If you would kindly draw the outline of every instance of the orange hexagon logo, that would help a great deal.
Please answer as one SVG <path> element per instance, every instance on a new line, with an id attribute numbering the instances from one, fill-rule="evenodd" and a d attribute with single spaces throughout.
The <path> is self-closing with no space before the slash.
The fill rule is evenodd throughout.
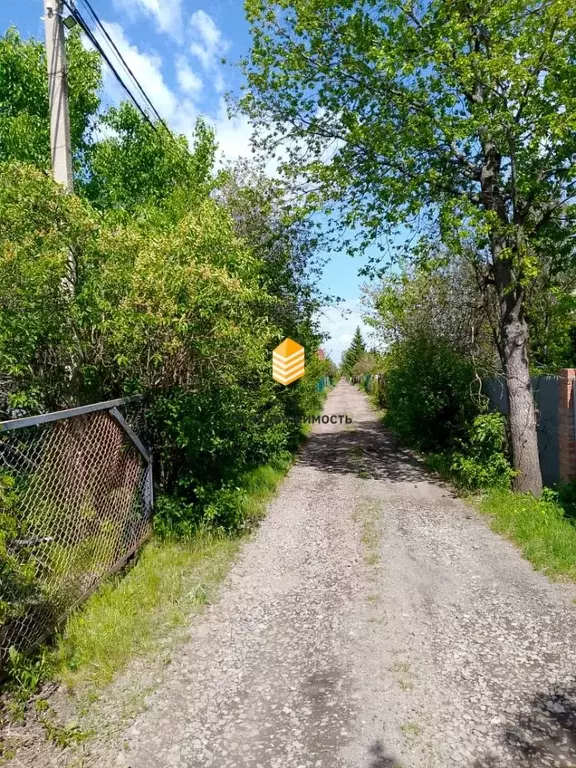
<path id="1" fill-rule="evenodd" d="M 287 337 L 277 348 L 273 350 L 273 356 L 272 371 L 274 380 L 286 386 L 305 375 L 305 365 L 304 358 L 305 352 L 304 348 L 296 342 Z"/>

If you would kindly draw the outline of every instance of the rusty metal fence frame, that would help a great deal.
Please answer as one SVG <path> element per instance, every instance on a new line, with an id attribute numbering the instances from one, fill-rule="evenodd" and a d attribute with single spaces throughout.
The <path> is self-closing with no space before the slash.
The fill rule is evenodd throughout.
<path id="1" fill-rule="evenodd" d="M 19 650 L 29 650 L 47 638 L 64 618 L 96 589 L 105 578 L 121 568 L 151 534 L 154 499 L 151 455 L 135 427 L 134 413 L 143 408 L 143 396 L 137 395 L 50 413 L 0 422 L 0 672 L 12 646 Z"/>

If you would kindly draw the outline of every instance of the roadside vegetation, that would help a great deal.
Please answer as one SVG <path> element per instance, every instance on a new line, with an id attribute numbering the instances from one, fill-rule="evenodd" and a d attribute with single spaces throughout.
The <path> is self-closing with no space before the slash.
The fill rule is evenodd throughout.
<path id="1" fill-rule="evenodd" d="M 275 148 L 279 135 L 288 138 L 288 157 L 295 158 L 303 144 L 309 152 L 295 172 L 312 186 L 311 205 L 323 204 L 351 255 L 373 246 L 364 272 L 378 280 L 367 292 L 368 313 L 385 358 L 375 361 L 358 335 L 343 359 L 343 372 L 371 389 L 389 425 L 404 442 L 428 457 L 428 462 L 465 492 L 490 491 L 483 502 L 540 568 L 544 561 L 527 546 L 524 506 L 509 489 L 535 497 L 528 507 L 537 518 L 549 520 L 550 548 L 535 547 L 549 556 L 551 570 L 571 571 L 567 560 L 553 565 L 554 535 L 572 537 L 573 527 L 543 485 L 538 453 L 537 419 L 530 374 L 574 366 L 576 262 L 574 249 L 576 142 L 572 119 L 574 99 L 568 78 L 576 75 L 573 53 L 576 25 L 567 0 L 545 2 L 455 3 L 438 0 L 422 3 L 356 1 L 353 6 L 333 0 L 311 4 L 304 0 L 249 0 L 247 5 L 254 45 L 243 66 L 249 82 L 242 105 L 258 126 L 260 147 Z M 495 376 L 507 382 L 508 420 L 489 411 L 481 380 Z M 508 497 L 514 525 L 497 511 Z M 285 171 L 290 178 L 296 168 L 288 163 Z"/>
<path id="2" fill-rule="evenodd" d="M 354 255 L 372 247 L 364 272 L 375 280 L 364 297 L 378 343 L 369 349 L 358 328 L 341 369 L 370 390 L 391 429 L 464 494 L 473 494 L 495 528 L 515 540 L 535 566 L 555 576 L 574 576 L 573 488 L 543 489 L 531 374 L 576 365 L 576 133 L 574 129 L 576 17 L 568 0 L 484 3 L 306 0 L 245 0 L 253 46 L 243 62 L 245 86 L 239 107 L 253 124 L 261 159 L 220 168 L 214 131 L 199 119 L 189 140 L 145 121 L 131 105 L 100 106 L 101 64 L 74 31 L 67 37 L 76 192 L 67 196 L 50 178 L 48 99 L 44 46 L 9 29 L 0 43 L 0 419 L 143 392 L 156 476 L 155 539 L 125 578 L 113 581 L 69 622 L 50 661 L 61 678 L 107 680 L 155 631 L 201 603 L 203 591 L 190 586 L 207 563 L 228 560 L 236 547 L 231 538 L 249 530 L 302 437 L 302 422 L 321 406 L 317 381 L 333 369 L 319 352 L 317 277 L 327 242 Z M 13 477 L 0 475 L 0 575 L 18 599 L 0 599 L 0 621 L 17 618 L 22 596 L 31 590 L 30 569 L 15 560 L 8 544 L 18 536 Z M 271 351 L 288 335 L 306 348 L 307 375 L 292 387 L 278 386 L 270 375 Z M 113 627 L 122 604 L 150 608 L 133 617 L 141 632 L 126 631 L 114 651 L 97 632 L 99 624 Z M 498 375 L 507 383 L 508 419 L 490 411 L 481 381 Z M 33 689 L 48 661 L 42 654 L 37 666 L 12 653 L 13 676 L 22 689 Z M 262 168 L 284 141 L 281 182 L 267 177 Z M 166 574 L 156 580 L 153 571 L 163 563 Z M 220 567 L 205 582 L 218 582 Z"/>
<path id="3" fill-rule="evenodd" d="M 572 122 L 574 95 L 570 83 L 576 72 L 573 54 L 576 25 L 568 0 L 452 3 L 444 0 L 398 4 L 395 0 L 361 0 L 352 4 L 331 0 L 311 4 L 306 0 L 247 0 L 253 47 L 243 66 L 248 82 L 242 106 L 258 126 L 260 146 L 272 150 L 284 136 L 289 159 L 300 158 L 300 164 L 289 163 L 285 172 L 310 182 L 310 205 L 324 204 L 343 243 L 353 255 L 373 245 L 365 271 L 377 275 L 429 275 L 442 268 L 448 272 L 465 262 L 475 289 L 474 307 L 482 306 L 490 320 L 491 343 L 509 393 L 508 445 L 516 490 L 541 495 L 542 479 L 538 456 L 535 407 L 530 377 L 536 354 L 546 357 L 561 351 L 531 333 L 536 325 L 546 338 L 549 309 L 572 305 L 574 296 L 564 290 L 573 280 L 573 237 L 576 218 L 574 199 L 576 140 Z M 463 304 L 459 302 L 449 308 L 448 318 Z M 537 318 L 538 295 L 542 301 Z"/>
<path id="4" fill-rule="evenodd" d="M 321 241 L 315 223 L 286 193 L 284 187 L 266 176 L 257 161 L 222 168 L 217 162 L 217 146 L 212 129 L 198 119 L 191 142 L 150 124 L 128 103 L 102 110 L 100 103 L 101 69 L 97 54 L 87 51 L 74 31 L 67 39 L 76 194 L 67 195 L 50 178 L 49 122 L 44 45 L 32 39 L 24 41 L 13 28 L 0 38 L 0 304 L 0 420 L 140 393 L 145 394 L 146 436 L 153 452 L 156 489 L 155 536 L 125 572 L 106 583 L 64 626 L 55 643 L 28 657 L 13 650 L 3 670 L 17 699 L 24 700 L 46 677 L 76 683 L 106 684 L 133 657 L 146 652 L 166 630 L 179 624 L 210 596 L 231 562 L 240 536 L 251 530 L 301 442 L 306 417 L 318 413 L 323 397 L 316 384 L 334 368 L 318 351 L 322 338 L 315 319 L 320 300 L 315 287 Z M 0 476 L 0 626 L 26 608 L 25 596 L 35 587 L 33 566 L 14 557 L 10 544 L 22 534 L 22 522 L 15 513 L 18 491 L 7 469 Z M 306 349 L 306 376 L 290 388 L 276 384 L 271 377 L 271 351 L 288 335 Z"/>
<path id="5" fill-rule="evenodd" d="M 385 425 L 395 433 L 402 443 L 418 452 L 430 469 L 452 484 L 466 499 L 487 516 L 492 527 L 516 543 L 530 562 L 551 577 L 576 579 L 576 483 L 545 490 L 540 498 L 513 491 L 515 472 L 511 462 L 506 421 L 503 416 L 490 410 L 488 399 L 483 393 L 481 380 L 499 375 L 500 371 L 487 319 L 466 263 L 462 261 L 457 269 L 441 266 L 434 270 L 393 277 L 366 291 L 366 299 L 370 309 L 367 319 L 386 352 L 375 357 L 364 350 L 356 359 L 351 374 L 382 412 Z M 576 359 L 571 342 L 574 326 L 574 317 L 556 316 L 552 298 L 546 330 L 539 326 L 533 354 L 539 371 L 554 371 L 561 366 L 575 365 Z M 533 298 L 541 307 L 544 298 L 539 295 Z M 344 357 L 360 345 L 357 340 Z M 544 359 L 539 353 L 540 346 L 547 351 Z"/>
<path id="6" fill-rule="evenodd" d="M 481 377 L 494 371 L 488 334 L 482 339 L 482 318 L 477 316 L 477 346 L 473 345 L 474 333 L 464 333 L 465 317 L 461 311 L 455 314 L 451 325 L 447 305 L 443 307 L 436 289 L 440 286 L 444 292 L 448 283 L 445 273 L 437 284 L 430 274 L 423 280 L 388 283 L 370 294 L 373 326 L 387 341 L 388 351 L 375 362 L 369 353 L 362 353 L 352 369 L 352 377 L 370 396 L 376 408 L 382 410 L 385 425 L 422 457 L 429 469 L 451 483 L 461 495 L 487 516 L 493 529 L 514 541 L 533 565 L 553 578 L 576 579 L 576 483 L 545 490 L 540 498 L 512 491 L 514 472 L 510 461 L 504 416 L 489 410 L 488 400 L 481 390 Z M 564 318 L 557 332 L 559 336 L 571 331 Z M 570 360 L 568 356 L 560 358 L 560 365 Z"/>
<path id="7" fill-rule="evenodd" d="M 44 657 L 52 676 L 73 688 L 88 685 L 97 689 L 111 682 L 130 660 L 152 651 L 173 636 L 173 630 L 186 624 L 191 615 L 214 598 L 218 585 L 227 573 L 242 540 L 241 536 L 219 535 L 208 529 L 187 537 L 157 539 L 146 545 L 133 566 L 125 573 L 109 581 L 76 613 L 68 619 L 54 646 Z M 270 464 L 255 469 L 246 476 L 238 493 L 239 513 L 249 529 L 264 515 L 266 502 L 270 500 L 292 462 L 292 454 L 285 453 Z"/>
<path id="8" fill-rule="evenodd" d="M 555 491 L 546 489 L 541 499 L 535 499 L 531 494 L 516 494 L 504 489 L 492 489 L 476 499 L 476 503 L 481 512 L 487 515 L 494 530 L 508 537 L 520 547 L 525 557 L 533 564 L 536 569 L 544 571 L 549 577 L 576 580 L 576 519 L 573 506 L 566 498 L 574 495 L 574 486 L 570 485 Z"/>

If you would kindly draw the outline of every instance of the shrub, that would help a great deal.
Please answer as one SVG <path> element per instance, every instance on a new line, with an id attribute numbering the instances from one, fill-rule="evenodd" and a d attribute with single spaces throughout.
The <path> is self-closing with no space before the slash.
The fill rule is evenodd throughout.
<path id="1" fill-rule="evenodd" d="M 240 474 L 297 445 L 303 418 L 317 410 L 321 395 L 315 390 L 318 379 L 327 373 L 329 361 L 320 361 L 315 354 L 319 341 L 311 318 L 312 308 L 303 284 L 291 278 L 290 252 L 284 254 L 285 267 L 271 291 L 269 265 L 248 240 L 238 237 L 231 214 L 197 182 L 193 206 L 182 188 L 134 217 L 98 212 L 87 203 L 61 192 L 47 176 L 23 164 L 4 165 L 0 197 L 0 282 L 6 294 L 0 319 L 0 363 L 8 375 L 0 391 L 0 412 L 9 418 L 17 406 L 23 414 L 56 409 L 72 403 L 85 403 L 137 392 L 146 393 L 159 501 L 159 530 L 189 532 L 193 527 L 210 523 L 217 529 L 238 529 L 242 524 L 236 488 Z M 306 377 L 287 389 L 273 382 L 270 370 L 271 352 L 286 335 L 303 343 L 308 355 Z M 78 282 L 73 297 L 61 291 L 70 246 L 78 265 Z M 277 288 L 278 280 L 287 280 L 285 295 Z"/>
<path id="2" fill-rule="evenodd" d="M 2 635 L 2 627 L 9 622 L 21 618 L 25 615 L 27 609 L 28 601 L 39 595 L 39 586 L 35 579 L 35 566 L 33 560 L 28 560 L 24 554 L 17 558 L 10 549 L 10 543 L 19 536 L 19 525 L 13 510 L 16 500 L 15 486 L 13 478 L 4 473 L 0 473 L 0 582 L 2 589 L 0 596 L 0 639 Z"/>
<path id="3" fill-rule="evenodd" d="M 438 340 L 432 341 L 424 336 L 402 340 L 395 345 L 387 363 L 385 399 L 388 408 L 386 422 L 406 443 L 423 451 L 437 451 L 444 450 L 457 441 L 466 437 L 471 424 L 479 409 L 479 403 L 472 396 L 471 389 L 475 376 L 472 366 L 453 350 L 449 344 Z"/>
<path id="4" fill-rule="evenodd" d="M 474 420 L 467 440 L 462 447 L 462 452 L 456 452 L 451 455 L 450 470 L 455 476 L 458 484 L 470 490 L 484 488 L 509 488 L 514 473 L 504 452 L 505 442 L 505 423 L 502 415 L 495 413 L 488 413 L 477 416 Z"/>

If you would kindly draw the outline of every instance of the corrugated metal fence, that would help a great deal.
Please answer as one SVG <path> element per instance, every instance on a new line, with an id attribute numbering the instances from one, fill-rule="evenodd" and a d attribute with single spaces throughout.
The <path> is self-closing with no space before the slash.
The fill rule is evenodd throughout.
<path id="1" fill-rule="evenodd" d="M 551 375 L 531 377 L 538 417 L 538 442 L 540 461 L 544 484 L 550 486 L 558 482 L 560 477 L 559 404 L 559 377 Z M 493 408 L 506 416 L 508 411 L 506 382 L 501 377 L 483 381 L 483 390 L 488 397 Z"/>
<path id="2" fill-rule="evenodd" d="M 385 381 L 385 375 L 378 373 L 376 374 L 368 374 L 353 376 L 351 380 L 353 384 L 359 384 L 368 394 L 372 395 L 378 407 L 385 408 L 385 389 L 384 385 Z"/>
<path id="3" fill-rule="evenodd" d="M 333 385 L 333 378 L 329 376 L 322 377 L 317 383 L 316 386 L 317 391 L 322 392 L 328 387 Z"/>

